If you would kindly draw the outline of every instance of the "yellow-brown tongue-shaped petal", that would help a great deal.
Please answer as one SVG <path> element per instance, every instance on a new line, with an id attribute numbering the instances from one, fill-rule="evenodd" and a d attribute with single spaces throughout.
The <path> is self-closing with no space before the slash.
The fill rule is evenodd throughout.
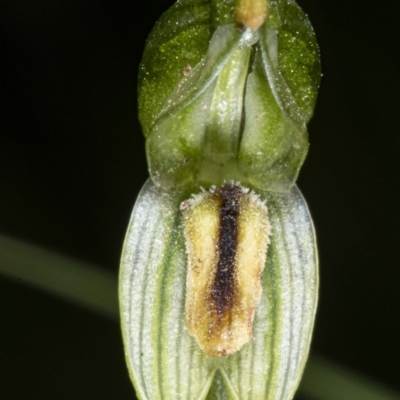
<path id="1" fill-rule="evenodd" d="M 255 310 L 260 300 L 262 291 L 260 283 L 260 276 L 264 268 L 268 241 L 269 225 L 266 206 L 256 195 L 238 184 L 229 183 L 196 196 L 182 203 L 181 208 L 183 212 L 186 244 L 188 256 L 187 288 L 185 309 L 186 315 L 186 326 L 189 334 L 194 337 L 203 351 L 208 355 L 225 357 L 237 351 L 250 340 L 252 333 L 252 326 Z"/>

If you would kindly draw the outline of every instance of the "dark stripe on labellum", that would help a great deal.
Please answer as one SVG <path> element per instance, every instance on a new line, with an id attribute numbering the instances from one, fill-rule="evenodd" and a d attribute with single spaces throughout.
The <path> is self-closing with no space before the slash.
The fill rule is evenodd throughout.
<path id="1" fill-rule="evenodd" d="M 218 252 L 218 260 L 215 274 L 211 289 L 211 304 L 219 320 L 227 313 L 232 309 L 237 291 L 236 278 L 236 269 L 235 260 L 238 243 L 238 219 L 240 211 L 241 188 L 236 185 L 230 184 L 226 184 L 215 190 L 214 194 L 220 198 L 219 221 L 219 237 L 217 246 Z"/>
<path id="2" fill-rule="evenodd" d="M 228 182 L 219 187 L 213 187 L 183 202 L 181 208 L 183 214 L 186 249 L 188 256 L 185 314 L 187 332 L 194 337 L 202 350 L 210 356 L 225 357 L 238 351 L 252 337 L 252 326 L 255 310 L 259 303 L 262 291 L 260 276 L 264 268 L 268 239 L 269 226 L 266 206 L 254 193 L 234 182 Z"/>

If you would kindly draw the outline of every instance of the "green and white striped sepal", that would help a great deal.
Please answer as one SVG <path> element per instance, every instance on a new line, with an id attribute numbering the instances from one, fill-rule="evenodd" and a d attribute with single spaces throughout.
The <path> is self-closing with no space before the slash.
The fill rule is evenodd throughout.
<path id="1" fill-rule="evenodd" d="M 206 354 L 193 337 L 189 336 L 185 322 L 186 281 L 188 265 L 184 233 L 183 215 L 180 210 L 180 203 L 190 197 L 188 190 L 164 191 L 156 186 L 149 180 L 144 186 L 136 202 L 125 240 L 121 263 L 119 290 L 122 328 L 127 364 L 139 399 L 158 400 L 165 399 L 178 400 L 222 399 L 251 400 L 291 400 L 299 383 L 308 355 L 314 320 L 318 294 L 317 253 L 313 225 L 305 201 L 296 186 L 285 194 L 258 192 L 259 199 L 267 204 L 270 229 L 269 242 L 264 269 L 261 276 L 262 294 L 254 316 L 251 339 L 237 351 L 225 357 L 213 357 Z"/>

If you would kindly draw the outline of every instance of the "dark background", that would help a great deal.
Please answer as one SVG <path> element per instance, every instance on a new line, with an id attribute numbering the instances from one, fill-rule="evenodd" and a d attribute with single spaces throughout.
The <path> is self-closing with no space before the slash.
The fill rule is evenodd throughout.
<path id="1" fill-rule="evenodd" d="M 121 246 L 135 197 L 147 177 L 144 143 L 137 118 L 136 77 L 145 39 L 156 20 L 173 2 L 165 0 L 142 2 L 118 0 L 0 0 L 0 233 L 37 244 L 84 261 L 94 263 L 117 274 Z M 311 148 L 298 182 L 309 204 L 317 229 L 321 266 L 320 300 L 312 352 L 400 391 L 400 328 L 399 179 L 400 61 L 400 2 L 387 0 L 376 1 L 298 0 L 314 24 L 321 50 L 324 76 L 315 115 L 309 127 Z M 125 367 L 118 324 L 15 281 L 0 278 L 0 398 L 5 399 L 133 399 L 133 393 Z"/>

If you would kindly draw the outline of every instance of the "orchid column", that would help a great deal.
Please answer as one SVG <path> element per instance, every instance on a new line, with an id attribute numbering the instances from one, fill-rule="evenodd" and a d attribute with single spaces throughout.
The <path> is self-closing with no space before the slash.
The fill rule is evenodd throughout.
<path id="1" fill-rule="evenodd" d="M 305 14 L 292 0 L 180 0 L 163 15 L 148 38 L 139 74 L 139 114 L 146 140 L 146 149 L 151 179 L 144 186 L 135 205 L 123 249 L 120 278 L 121 318 L 127 365 L 139 399 L 291 399 L 299 383 L 309 350 L 317 300 L 318 281 L 315 236 L 307 206 L 295 183 L 308 149 L 306 124 L 312 115 L 320 78 L 319 54 L 313 30 Z"/>

